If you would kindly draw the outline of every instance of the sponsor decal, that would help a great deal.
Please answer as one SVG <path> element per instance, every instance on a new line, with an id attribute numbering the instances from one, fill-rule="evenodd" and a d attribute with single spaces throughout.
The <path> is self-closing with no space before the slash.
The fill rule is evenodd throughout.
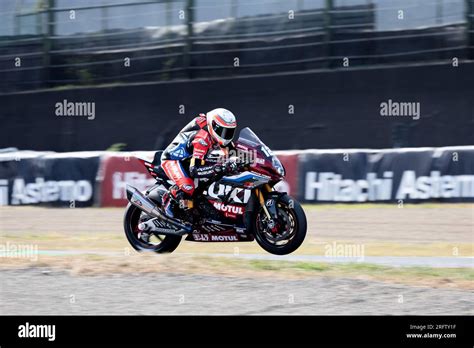
<path id="1" fill-rule="evenodd" d="M 193 239 L 196 241 L 201 241 L 205 242 L 209 241 L 209 235 L 207 234 L 193 233 Z"/>
<path id="2" fill-rule="evenodd" d="M 186 157 L 190 155 L 188 153 L 186 150 L 186 145 L 183 143 L 178 143 L 175 148 L 171 149 L 169 153 L 171 157 L 172 160 L 178 160 Z"/>
<path id="3" fill-rule="evenodd" d="M 171 169 L 171 174 L 172 178 L 179 178 L 183 175 L 182 174 L 179 164 L 172 164 L 168 166 L 168 169 Z"/>
<path id="4" fill-rule="evenodd" d="M 154 227 L 152 231 L 153 232 L 161 232 L 165 233 L 170 232 L 176 232 L 176 230 L 174 229 L 158 227 Z"/>
<path id="5" fill-rule="evenodd" d="M 192 237 L 194 241 L 205 242 L 238 242 L 239 240 L 238 236 L 235 234 L 212 234 L 198 233 L 194 233 L 193 232 Z"/>
<path id="6" fill-rule="evenodd" d="M 246 146 L 243 145 L 239 143 L 235 146 L 239 149 L 243 149 L 241 150 L 247 151 L 249 148 Z"/>
<path id="7" fill-rule="evenodd" d="M 233 125 L 234 120 L 234 116 L 230 111 L 223 109 L 225 110 L 221 110 L 220 114 L 217 115 L 220 116 L 224 122 L 228 123 L 232 123 Z"/>
<path id="8" fill-rule="evenodd" d="M 231 205 L 226 205 L 221 202 L 218 202 L 214 201 L 213 204 L 214 208 L 222 212 L 224 212 L 226 217 L 232 217 L 234 218 L 238 216 L 236 215 L 243 215 L 245 209 L 241 206 Z"/>
<path id="9" fill-rule="evenodd" d="M 238 241 L 238 237 L 235 235 L 211 235 L 211 240 L 214 241 L 226 242 Z"/>
<path id="10" fill-rule="evenodd" d="M 177 149 L 171 152 L 170 154 L 174 157 L 179 159 L 180 158 L 184 157 L 184 149 L 182 148 L 177 148 Z"/>
<path id="11" fill-rule="evenodd" d="M 183 184 L 183 189 L 187 191 L 189 191 L 193 189 L 193 186 L 186 184 L 184 186 Z"/>
<path id="12" fill-rule="evenodd" d="M 214 172 L 213 168 L 208 169 L 206 168 L 197 168 L 197 172 L 201 175 L 203 175 L 210 174 Z M 201 180 L 204 179 L 208 179 L 206 178 L 201 178 Z"/>
<path id="13" fill-rule="evenodd" d="M 204 150 L 201 150 L 195 147 L 193 153 L 193 157 L 197 158 L 198 159 L 204 159 L 204 157 L 206 153 Z"/>
<path id="14" fill-rule="evenodd" d="M 247 190 L 242 188 L 235 188 L 229 185 L 220 184 L 212 183 L 209 187 L 207 193 L 210 197 L 214 198 L 219 199 L 219 196 L 223 196 L 231 192 L 229 199 L 231 202 L 238 203 L 247 203 L 250 198 L 251 194 L 251 190 Z"/>

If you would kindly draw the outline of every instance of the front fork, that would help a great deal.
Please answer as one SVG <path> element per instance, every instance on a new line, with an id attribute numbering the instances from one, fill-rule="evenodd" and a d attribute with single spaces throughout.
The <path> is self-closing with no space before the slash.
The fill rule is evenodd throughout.
<path id="1" fill-rule="evenodd" d="M 259 203 L 263 209 L 265 214 L 269 221 L 276 220 L 278 218 L 277 211 L 277 200 L 280 193 L 274 192 L 269 184 L 264 184 L 261 189 L 257 188 L 255 192 L 257 196 Z M 267 197 L 266 200 L 263 192 L 265 192 Z"/>

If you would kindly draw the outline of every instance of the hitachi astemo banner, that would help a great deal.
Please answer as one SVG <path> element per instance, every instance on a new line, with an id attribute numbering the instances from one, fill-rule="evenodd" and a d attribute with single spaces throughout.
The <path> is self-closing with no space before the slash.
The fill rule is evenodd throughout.
<path id="1" fill-rule="evenodd" d="M 101 153 L 95 152 L 55 153 L 21 151 L 0 154 L 0 205 L 31 205 L 42 204 L 58 206 L 79 207 L 93 205 L 95 194 L 95 182 Z"/>
<path id="2" fill-rule="evenodd" d="M 299 154 L 299 199 L 306 202 L 366 202 L 389 201 L 450 201 L 457 202 L 461 201 L 470 202 L 474 201 L 474 146 L 468 147 L 427 148 L 382 150 L 306 150 Z"/>
<path id="3" fill-rule="evenodd" d="M 462 147 L 402 149 L 386 150 L 324 150 L 280 151 L 276 152 L 286 169 L 287 177 L 277 188 L 287 192 L 298 200 L 309 203 L 326 202 L 387 202 L 410 201 L 474 202 L 474 146 Z M 155 152 L 116 153 L 110 152 L 80 152 L 64 153 L 19 151 L 0 154 L 0 205 L 25 205 L 34 204 L 81 207 L 96 204 L 100 206 L 126 206 L 125 185 L 130 184 L 143 190 L 155 182 L 142 165 L 134 158 L 134 154 L 151 155 Z"/>

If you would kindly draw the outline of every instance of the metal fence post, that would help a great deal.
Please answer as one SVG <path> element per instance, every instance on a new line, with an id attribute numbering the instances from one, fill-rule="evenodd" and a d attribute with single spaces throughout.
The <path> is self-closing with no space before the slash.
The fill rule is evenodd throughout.
<path id="1" fill-rule="evenodd" d="M 330 68 L 332 65 L 331 57 L 332 53 L 331 51 L 332 29 L 331 27 L 332 23 L 332 16 L 333 4 L 333 0 L 326 0 L 325 4 L 324 17 L 324 23 L 325 31 L 324 42 L 326 62 L 326 67 Z"/>
<path id="2" fill-rule="evenodd" d="M 106 32 L 108 29 L 108 8 L 107 3 L 103 0 L 102 1 L 101 6 L 102 4 L 101 11 L 101 26 L 102 32 Z"/>
<path id="3" fill-rule="evenodd" d="M 238 0 L 232 0 L 231 3 L 231 10 L 230 17 L 236 19 L 238 15 L 238 9 L 239 7 Z"/>
<path id="4" fill-rule="evenodd" d="M 165 25 L 167 29 L 172 25 L 173 13 L 172 14 L 173 5 L 171 1 L 166 1 L 165 4 Z M 158 0 L 157 3 L 160 3 Z"/>
<path id="5" fill-rule="evenodd" d="M 21 9 L 18 5 L 15 9 L 14 26 L 13 28 L 14 32 L 13 31 L 14 36 L 19 36 L 21 32 L 21 26 L 20 17 Z"/>
<path id="6" fill-rule="evenodd" d="M 193 30 L 194 16 L 194 0 L 187 0 L 185 14 L 186 12 L 187 29 L 186 40 L 184 50 L 184 54 L 183 58 L 184 62 L 184 68 L 186 72 L 187 76 L 190 80 L 193 76 L 191 67 L 192 63 L 191 59 L 192 43 L 192 39 L 194 34 Z"/>
<path id="7" fill-rule="evenodd" d="M 46 5 L 46 29 L 43 35 L 43 74 L 42 79 L 44 87 L 49 87 L 50 85 L 51 71 L 50 67 L 51 63 L 51 53 L 50 53 L 52 46 L 52 38 L 55 34 L 55 20 L 54 11 L 56 0 L 47 0 Z"/>
<path id="8" fill-rule="evenodd" d="M 445 0 L 437 0 L 436 5 L 436 13 L 435 24 L 440 25 L 442 24 L 443 20 L 442 15 L 443 17 L 443 1 Z"/>
<path id="9" fill-rule="evenodd" d="M 473 0 L 466 0 L 466 38 L 467 52 L 467 56 L 466 58 L 470 60 L 474 59 L 474 5 Z"/>

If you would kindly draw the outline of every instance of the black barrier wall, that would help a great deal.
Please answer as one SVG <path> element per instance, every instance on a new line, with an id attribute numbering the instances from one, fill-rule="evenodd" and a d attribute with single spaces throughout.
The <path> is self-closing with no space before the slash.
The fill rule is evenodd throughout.
<path id="1" fill-rule="evenodd" d="M 65 151 L 88 150 L 103 150 L 115 143 L 126 143 L 128 150 L 148 150 L 164 148 L 187 122 L 198 113 L 217 107 L 229 107 L 238 117 L 239 125 L 251 127 L 271 149 L 340 148 L 376 148 L 469 145 L 473 144 L 474 112 L 474 63 L 462 63 L 455 68 L 448 59 L 445 64 L 432 66 L 293 74 L 279 76 L 176 82 L 114 87 L 76 89 L 4 95 L 0 95 L 0 148 L 13 146 L 22 149 Z M 57 116 L 57 105 L 66 102 L 92 103 L 94 112 L 84 116 Z M 397 102 L 403 112 L 407 116 L 388 116 L 397 112 L 392 108 Z M 382 116 L 381 103 L 387 103 L 386 116 Z M 414 109 L 402 109 L 408 105 Z"/>

